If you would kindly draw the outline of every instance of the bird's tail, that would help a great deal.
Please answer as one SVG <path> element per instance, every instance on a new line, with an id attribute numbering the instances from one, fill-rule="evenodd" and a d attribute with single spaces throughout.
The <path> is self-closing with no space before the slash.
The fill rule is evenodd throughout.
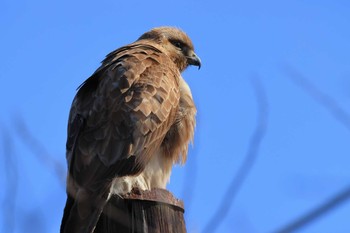
<path id="1" fill-rule="evenodd" d="M 85 196 L 85 198 L 81 198 L 82 195 L 79 194 L 80 198 L 75 199 L 68 194 L 63 216 L 61 224 L 60 233 L 92 233 L 95 228 L 103 209 L 107 202 L 107 198 L 96 198 L 98 197 Z"/>

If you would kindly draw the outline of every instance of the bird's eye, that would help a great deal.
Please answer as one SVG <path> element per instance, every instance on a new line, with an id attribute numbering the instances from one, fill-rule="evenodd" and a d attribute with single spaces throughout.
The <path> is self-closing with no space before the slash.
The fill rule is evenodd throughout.
<path id="1" fill-rule="evenodd" d="M 177 40 L 171 40 L 170 42 L 176 47 L 181 50 L 182 50 L 184 46 L 183 43 Z"/>

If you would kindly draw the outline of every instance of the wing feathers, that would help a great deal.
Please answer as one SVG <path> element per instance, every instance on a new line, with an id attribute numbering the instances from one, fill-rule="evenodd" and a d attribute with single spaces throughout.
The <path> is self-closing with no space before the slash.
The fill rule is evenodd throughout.
<path id="1" fill-rule="evenodd" d="M 145 165 L 156 148 L 160 146 L 168 130 L 175 120 L 175 114 L 179 100 L 178 81 L 179 73 L 174 72 L 175 68 L 167 69 L 175 65 L 170 59 L 153 46 L 147 45 L 132 45 L 111 53 L 105 60 L 102 65 L 80 88 L 72 107 L 70 117 L 69 136 L 72 132 L 74 119 L 79 113 L 84 118 L 85 126 L 76 136 L 77 145 L 66 153 L 74 155 L 74 168 L 70 169 L 73 177 L 76 177 L 81 170 L 96 170 L 96 165 L 89 167 L 97 158 L 103 166 L 116 168 L 118 162 L 133 155 L 136 157 L 137 166 L 141 167 Z"/>

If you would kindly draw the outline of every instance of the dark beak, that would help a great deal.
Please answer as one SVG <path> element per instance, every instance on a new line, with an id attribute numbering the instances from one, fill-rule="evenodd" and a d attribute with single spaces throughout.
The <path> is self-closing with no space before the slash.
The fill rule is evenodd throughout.
<path id="1" fill-rule="evenodd" d="M 193 52 L 190 56 L 187 56 L 187 63 L 190 65 L 198 66 L 198 69 L 202 68 L 201 67 L 201 61 L 199 57 Z"/>

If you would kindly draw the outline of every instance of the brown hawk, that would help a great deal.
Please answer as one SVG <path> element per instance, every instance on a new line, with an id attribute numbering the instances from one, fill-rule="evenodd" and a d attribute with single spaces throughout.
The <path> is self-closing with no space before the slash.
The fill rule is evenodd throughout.
<path id="1" fill-rule="evenodd" d="M 181 30 L 171 27 L 159 27 L 146 32 L 135 42 L 120 48 L 108 54 L 100 67 L 80 86 L 71 106 L 68 124 L 67 150 L 66 155 L 68 165 L 67 188 L 67 200 L 61 226 L 61 232 L 88 233 L 92 232 L 109 197 L 114 194 L 124 194 L 130 192 L 132 188 L 136 187 L 143 190 L 149 190 L 153 188 L 165 188 L 170 176 L 172 165 L 178 162 L 182 163 L 186 161 L 188 146 L 193 137 L 194 131 L 196 110 L 189 87 L 180 74 L 190 65 L 201 66 L 200 58 L 194 53 L 194 47 L 189 37 Z"/>

